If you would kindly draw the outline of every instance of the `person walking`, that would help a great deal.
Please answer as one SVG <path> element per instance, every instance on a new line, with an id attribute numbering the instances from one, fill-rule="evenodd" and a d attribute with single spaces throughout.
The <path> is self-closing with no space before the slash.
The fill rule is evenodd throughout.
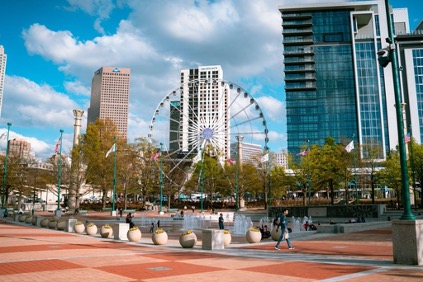
<path id="1" fill-rule="evenodd" d="M 292 245 L 288 236 L 288 227 L 287 221 L 288 209 L 284 208 L 280 217 L 278 226 L 277 227 L 276 231 L 277 233 L 280 227 L 281 229 L 281 234 L 275 246 L 276 251 L 277 250 L 280 250 L 279 246 L 282 240 L 286 240 L 289 249 L 294 249 L 293 245 Z"/>
<path id="2" fill-rule="evenodd" d="M 133 217 L 132 213 L 128 213 L 128 215 L 126 217 L 126 224 L 127 222 L 130 226 L 128 227 L 133 228 L 134 226 L 134 224 L 132 220 L 134 216 Z"/>
<path id="3" fill-rule="evenodd" d="M 219 224 L 219 229 L 222 230 L 224 229 L 224 220 L 223 215 L 224 214 L 220 213 L 220 216 L 218 220 Z"/>

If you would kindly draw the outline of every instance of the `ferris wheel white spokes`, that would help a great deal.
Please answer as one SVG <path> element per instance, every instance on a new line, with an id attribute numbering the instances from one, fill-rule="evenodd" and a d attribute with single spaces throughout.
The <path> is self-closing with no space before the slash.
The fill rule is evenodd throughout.
<path id="1" fill-rule="evenodd" d="M 193 162 L 192 159 L 197 156 L 201 150 L 206 148 L 218 157 L 221 162 L 231 158 L 231 151 L 235 151 L 234 146 L 241 138 L 243 144 L 252 144 L 255 149 L 266 150 L 268 141 L 268 132 L 264 115 L 257 101 L 243 89 L 235 84 L 224 80 L 203 80 L 197 79 L 181 85 L 161 100 L 154 113 L 149 128 L 149 139 L 157 148 L 160 143 L 164 146 L 162 155 L 169 166 L 165 176 L 171 179 L 173 174 L 187 173 Z M 243 137 L 237 139 L 238 135 Z"/>

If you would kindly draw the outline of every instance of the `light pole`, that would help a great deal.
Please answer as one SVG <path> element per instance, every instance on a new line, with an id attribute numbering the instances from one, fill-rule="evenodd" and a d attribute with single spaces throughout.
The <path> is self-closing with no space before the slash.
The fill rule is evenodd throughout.
<path id="1" fill-rule="evenodd" d="M 239 188 L 239 169 L 242 169 L 241 165 L 242 159 L 242 142 L 244 138 L 244 136 L 238 135 L 237 137 L 236 135 L 237 145 L 237 150 L 236 154 L 237 158 L 236 167 L 236 188 L 236 213 L 238 210 L 240 205 Z M 242 209 L 244 206 L 241 207 Z"/>
<path id="2" fill-rule="evenodd" d="M 358 205 L 358 188 L 356 176 L 356 155 L 354 151 L 353 153 L 354 170 L 354 177 L 353 181 L 355 186 L 356 194 L 356 205 Z M 353 133 L 352 138 L 352 142 L 354 142 L 355 133 L 354 135 Z"/>
<path id="3" fill-rule="evenodd" d="M 203 161 L 204 163 L 203 155 L 202 146 L 200 146 L 200 154 L 201 158 L 200 169 L 199 181 L 200 189 L 200 203 L 201 213 L 203 213 L 203 188 L 204 184 L 203 175 Z"/>
<path id="4" fill-rule="evenodd" d="M 238 199 L 239 182 L 238 184 L 239 176 L 239 157 L 237 152 L 235 152 L 236 161 L 235 174 L 235 211 L 238 212 L 238 203 L 239 197 Z"/>
<path id="5" fill-rule="evenodd" d="M 394 29 L 390 11 L 389 1 L 385 0 L 386 15 L 388 27 L 389 37 L 387 41 L 389 44 L 388 50 L 381 50 L 378 55 L 388 52 L 388 59 L 383 60 L 383 57 L 379 57 L 379 61 L 383 67 L 386 67 L 389 62 L 391 62 L 392 66 L 396 110 L 397 124 L 397 131 L 398 135 L 400 159 L 401 169 L 402 197 L 404 209 L 403 213 L 400 219 L 403 220 L 415 220 L 415 218 L 411 211 L 409 187 L 407 163 L 406 156 L 406 148 L 403 134 L 404 130 L 403 118 L 401 104 L 402 104 L 401 97 L 400 79 L 396 48 L 394 41 Z"/>
<path id="6" fill-rule="evenodd" d="M 62 151 L 62 139 L 64 130 L 62 129 L 60 129 L 60 146 L 59 150 L 58 169 L 58 201 L 56 213 L 56 216 L 59 217 L 61 216 L 60 201 L 61 200 L 60 197 L 61 181 L 61 177 L 62 159 L 62 155 L 61 157 Z"/>
<path id="7" fill-rule="evenodd" d="M 116 136 L 114 136 L 114 167 L 113 182 L 112 201 L 112 215 L 114 216 L 116 215 L 115 206 L 116 189 L 117 179 L 117 175 L 116 177 L 117 171 L 117 165 L 116 167 L 117 159 L 117 153 L 116 144 L 118 137 Z"/>
<path id="8" fill-rule="evenodd" d="M 159 214 L 162 214 L 162 210 L 163 192 L 163 176 L 162 161 L 163 147 L 163 143 L 160 143 L 160 173 L 159 177 L 160 195 L 160 205 Z"/>
<path id="9" fill-rule="evenodd" d="M 5 196 L 6 190 L 7 172 L 7 166 L 9 150 L 9 134 L 12 123 L 8 122 L 7 125 L 8 126 L 6 140 L 6 154 L 4 164 L 4 177 L 3 182 L 2 197 L 1 206 L 2 204 L 2 209 L 4 208 Z"/>

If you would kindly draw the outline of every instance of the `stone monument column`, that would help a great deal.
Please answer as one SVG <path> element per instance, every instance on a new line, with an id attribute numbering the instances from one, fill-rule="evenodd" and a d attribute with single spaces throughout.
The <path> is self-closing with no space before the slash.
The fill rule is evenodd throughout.
<path id="1" fill-rule="evenodd" d="M 79 189 L 82 183 L 80 183 L 80 171 L 79 160 L 76 160 L 72 152 L 71 175 L 71 180 L 69 192 L 68 207 L 70 213 L 74 213 L 76 208 L 80 205 L 78 203 L 79 199 Z M 74 119 L 74 129 L 73 148 L 75 148 L 79 143 L 81 128 L 81 120 L 84 113 L 83 110 L 73 109 Z"/>
<path id="2" fill-rule="evenodd" d="M 243 150 L 243 144 L 242 142 L 244 138 L 244 136 L 236 136 L 237 144 L 237 157 L 238 157 L 237 161 L 237 165 L 239 165 L 240 172 L 242 173 L 242 168 Z M 239 193 L 239 210 L 246 210 L 245 203 L 245 201 L 243 197 L 243 193 Z"/>
<path id="3" fill-rule="evenodd" d="M 75 109 L 74 111 L 73 109 L 75 123 L 74 124 L 74 131 L 73 146 L 78 145 L 79 143 L 79 139 L 81 128 L 81 120 L 84 113 L 84 111 Z"/>

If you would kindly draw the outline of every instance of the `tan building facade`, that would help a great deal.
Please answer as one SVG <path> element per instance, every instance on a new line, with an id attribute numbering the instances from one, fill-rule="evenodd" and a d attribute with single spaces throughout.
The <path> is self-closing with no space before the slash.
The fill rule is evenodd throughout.
<path id="1" fill-rule="evenodd" d="M 90 106 L 88 110 L 88 116 L 87 120 L 88 124 L 93 123 L 99 118 L 103 119 L 110 118 L 115 124 L 121 137 L 127 139 L 129 102 L 130 80 L 130 68 L 106 67 L 102 67 L 95 72 L 92 81 Z"/>
<path id="2" fill-rule="evenodd" d="M 8 141 L 9 143 L 9 156 L 13 157 L 17 157 L 21 158 L 26 159 L 30 158 L 31 145 L 32 144 L 24 140 L 14 139 Z"/>

